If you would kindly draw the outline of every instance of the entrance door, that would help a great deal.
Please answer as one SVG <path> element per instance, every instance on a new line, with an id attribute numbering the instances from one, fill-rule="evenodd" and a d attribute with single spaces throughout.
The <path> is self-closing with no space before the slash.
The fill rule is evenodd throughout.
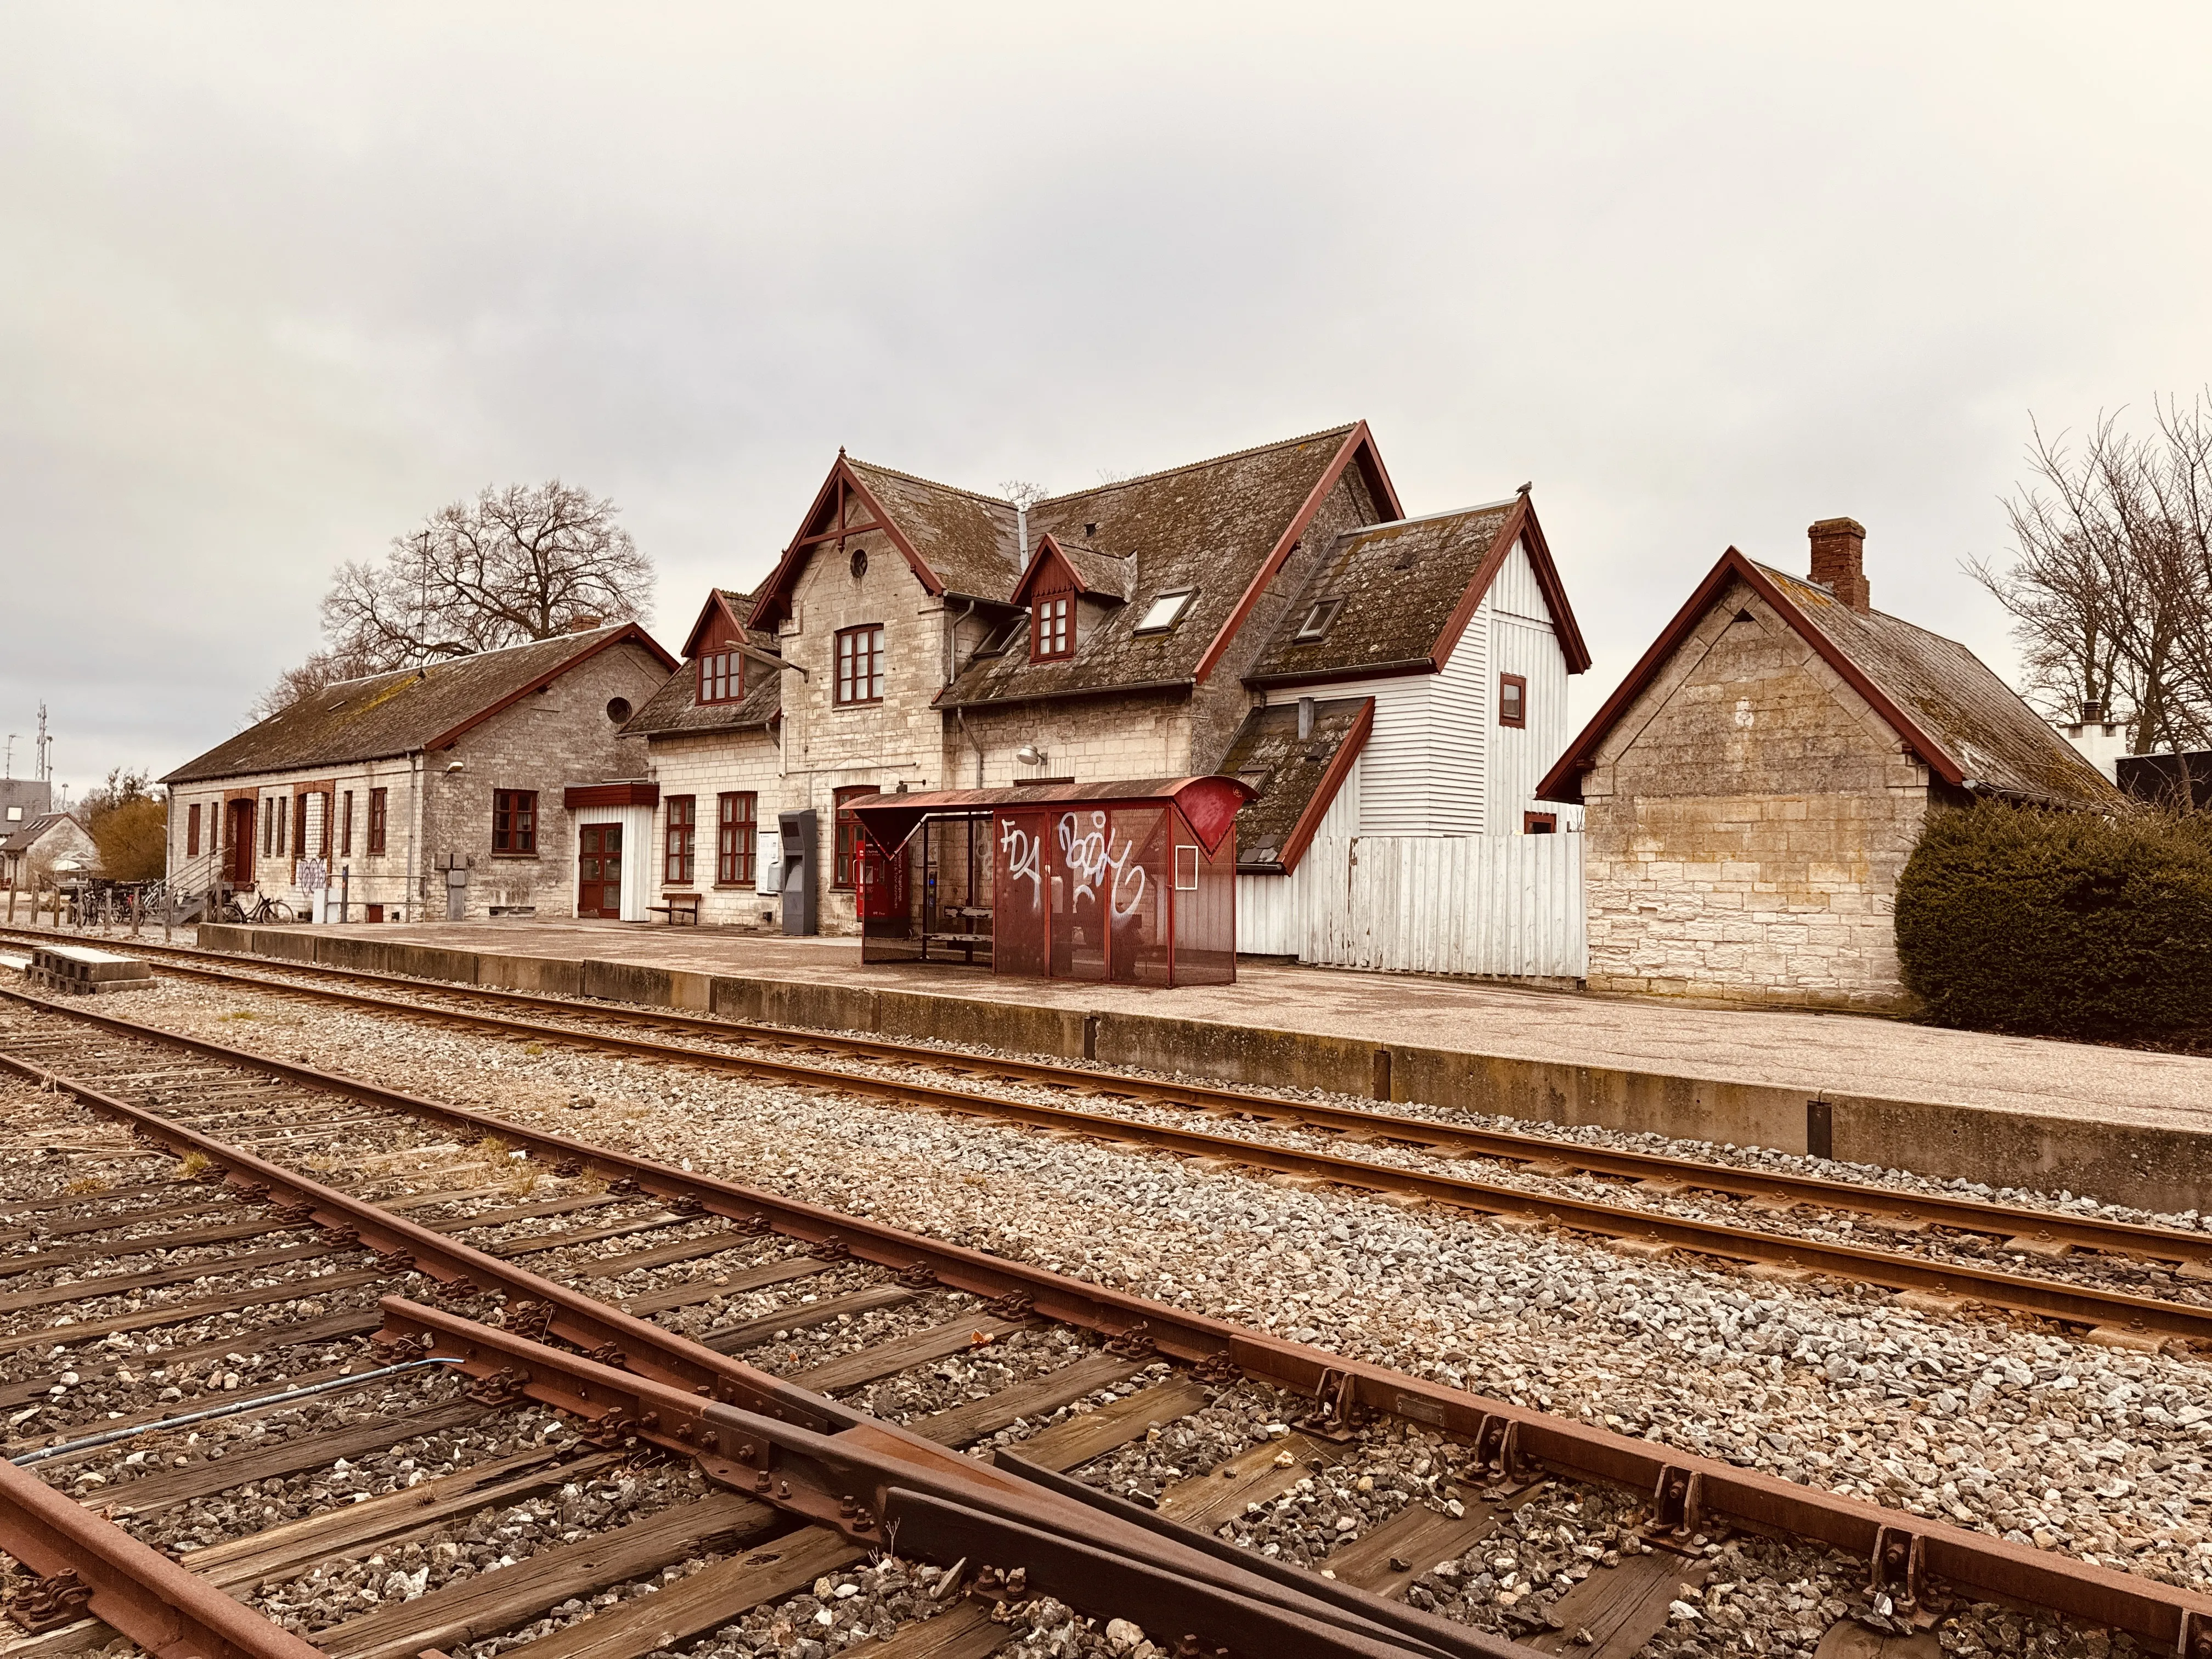
<path id="1" fill-rule="evenodd" d="M 226 880 L 241 888 L 252 884 L 255 867 L 256 801 L 251 798 L 228 802 L 228 856 L 226 865 Z"/>
<path id="2" fill-rule="evenodd" d="M 620 920 L 621 905 L 623 825 L 617 824 L 586 824 L 579 828 L 580 881 L 577 913 L 580 917 Z"/>

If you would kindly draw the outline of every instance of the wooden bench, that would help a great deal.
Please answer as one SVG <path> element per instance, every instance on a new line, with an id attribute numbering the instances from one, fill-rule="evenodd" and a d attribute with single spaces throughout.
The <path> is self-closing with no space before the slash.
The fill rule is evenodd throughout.
<path id="1" fill-rule="evenodd" d="M 647 907 L 651 913 L 664 915 L 669 926 L 678 925 L 679 921 L 695 927 L 699 923 L 700 896 L 696 894 L 669 894 L 665 903 Z"/>

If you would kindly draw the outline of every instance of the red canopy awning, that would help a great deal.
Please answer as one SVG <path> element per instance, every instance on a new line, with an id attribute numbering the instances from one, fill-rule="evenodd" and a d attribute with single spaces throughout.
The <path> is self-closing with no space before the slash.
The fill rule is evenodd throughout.
<path id="1" fill-rule="evenodd" d="M 1234 776 L 1206 775 L 875 795 L 853 804 L 850 809 L 878 846 L 896 853 L 929 817 L 1077 805 L 1133 807 L 1172 803 L 1212 855 L 1232 825 L 1238 811 L 1257 793 L 1251 787 Z"/>

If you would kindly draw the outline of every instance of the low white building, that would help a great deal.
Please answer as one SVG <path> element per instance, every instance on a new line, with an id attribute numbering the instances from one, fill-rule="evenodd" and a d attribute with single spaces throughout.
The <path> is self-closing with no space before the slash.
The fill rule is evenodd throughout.
<path id="1" fill-rule="evenodd" d="M 343 894 L 349 921 L 403 921 L 526 912 L 544 915 L 597 915 L 611 893 L 623 919 L 647 920 L 642 848 L 622 827 L 641 809 L 648 825 L 654 793 L 644 780 L 644 744 L 622 732 L 675 663 L 641 627 L 626 623 L 333 684 L 228 739 L 169 774 L 168 869 L 172 890 L 193 896 L 216 888 L 284 902 L 301 919 L 334 918 Z"/>

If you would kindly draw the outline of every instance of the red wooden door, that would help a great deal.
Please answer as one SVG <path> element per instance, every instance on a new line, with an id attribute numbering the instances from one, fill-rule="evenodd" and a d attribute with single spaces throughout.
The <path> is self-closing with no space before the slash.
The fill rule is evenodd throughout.
<path id="1" fill-rule="evenodd" d="M 256 860 L 257 803 L 252 799 L 234 800 L 228 804 L 227 879 L 234 885 L 242 887 L 252 884 Z"/>
<path id="2" fill-rule="evenodd" d="M 620 920 L 621 901 L 622 825 L 617 824 L 582 825 L 579 830 L 579 916 Z"/>

